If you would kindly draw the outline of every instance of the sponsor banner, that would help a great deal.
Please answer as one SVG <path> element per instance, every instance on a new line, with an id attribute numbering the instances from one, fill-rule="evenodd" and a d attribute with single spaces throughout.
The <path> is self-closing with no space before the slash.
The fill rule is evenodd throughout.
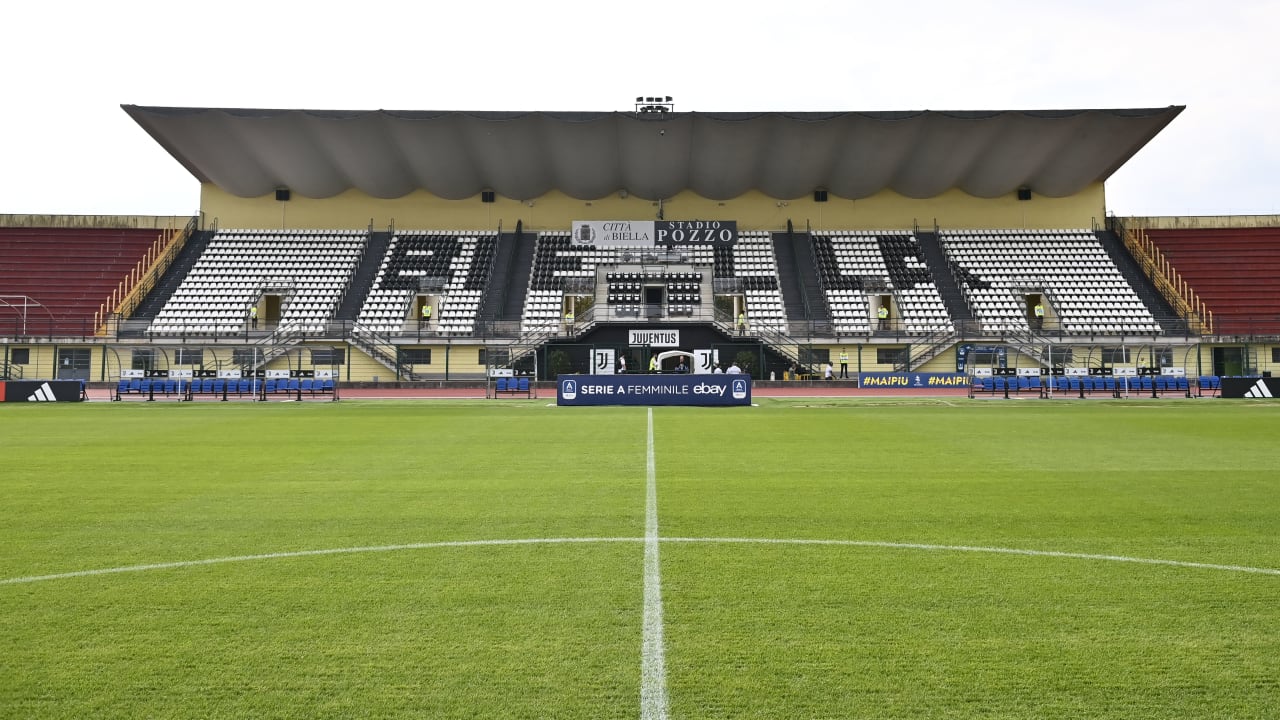
<path id="1" fill-rule="evenodd" d="M 269 379 L 286 379 L 290 377 L 291 370 L 285 369 L 267 369 L 265 372 L 265 377 Z"/>
<path id="2" fill-rule="evenodd" d="M 189 368 L 183 369 L 171 369 L 167 371 L 167 377 L 173 379 L 184 379 L 191 380 L 194 376 L 194 370 Z"/>
<path id="3" fill-rule="evenodd" d="M 1186 376 L 1186 369 L 1183 367 L 1166 367 L 1161 367 L 1161 374 L 1167 376 L 1174 376 L 1181 377 Z"/>
<path id="4" fill-rule="evenodd" d="M 596 349 L 593 354 L 593 374 L 598 375 L 615 375 L 615 351 L 611 348 L 605 349 Z"/>
<path id="5" fill-rule="evenodd" d="M 1090 368 L 1086 367 L 1069 367 L 1064 370 L 1066 376 L 1074 376 L 1072 377 L 1086 376 L 1090 375 Z"/>
<path id="6" fill-rule="evenodd" d="M 338 375 L 338 371 L 331 369 L 314 369 L 314 377 L 320 379 L 337 379 Z"/>
<path id="7" fill-rule="evenodd" d="M 628 331 L 628 346 L 668 347 L 680 347 L 680 330 L 654 330 L 632 329 Z"/>
<path id="8" fill-rule="evenodd" d="M 1045 373 L 1040 367 L 1016 367 L 1018 377 L 1019 376 L 1039 376 Z"/>
<path id="9" fill-rule="evenodd" d="M 1136 377 L 1138 374 L 1138 369 L 1135 367 L 1116 367 L 1114 368 L 1101 368 L 1105 372 L 1096 373 L 1104 375 L 1107 374 L 1105 370 L 1111 370 L 1114 376 Z"/>
<path id="10" fill-rule="evenodd" d="M 993 369 L 990 367 L 977 367 L 973 369 L 972 374 L 975 377 L 993 377 Z"/>
<path id="11" fill-rule="evenodd" d="M 0 383 L 0 400 L 7 402 L 77 402 L 82 401 L 82 382 L 77 380 L 19 381 L 8 380 Z"/>
<path id="12" fill-rule="evenodd" d="M 514 377 L 514 368 L 490 368 L 489 373 L 489 377 L 495 378 L 502 377 Z M 332 371 L 323 371 L 327 373 Z"/>
<path id="13" fill-rule="evenodd" d="M 572 221 L 571 243 L 577 246 L 598 245 L 647 248 L 692 245 L 734 245 L 738 239 L 736 221 L 713 220 L 674 220 L 668 221 L 608 220 L 604 221 Z"/>
<path id="14" fill-rule="evenodd" d="M 1221 380 L 1220 397 L 1225 398 L 1270 399 L 1280 396 L 1280 378 L 1272 378 L 1250 377 L 1245 378 L 1223 377 Z"/>
<path id="15" fill-rule="evenodd" d="M 907 389 L 930 388 L 967 388 L 969 384 L 968 376 L 961 373 L 886 373 L 862 373 L 859 379 L 859 386 L 863 388 L 886 388 Z"/>
<path id="16" fill-rule="evenodd" d="M 718 358 L 718 349 L 694 349 L 694 364 L 692 370 L 694 374 L 712 374 Z"/>
<path id="17" fill-rule="evenodd" d="M 126 368 L 120 370 L 120 379 L 139 379 L 146 376 L 146 371 L 143 369 L 132 369 Z"/>
<path id="18" fill-rule="evenodd" d="M 693 406 L 722 406 L 751 405 L 751 382 L 749 377 L 740 375 L 655 375 L 560 375 L 557 381 L 557 405 L 578 406 L 619 405 L 650 406 L 688 405 Z"/>
<path id="19" fill-rule="evenodd" d="M 241 370 L 237 369 L 231 370 L 217 370 L 217 377 L 221 379 L 241 379 Z"/>

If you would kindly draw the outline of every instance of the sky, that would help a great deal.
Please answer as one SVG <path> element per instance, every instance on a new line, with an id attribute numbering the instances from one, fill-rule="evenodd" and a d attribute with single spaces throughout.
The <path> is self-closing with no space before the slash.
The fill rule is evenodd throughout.
<path id="1" fill-rule="evenodd" d="M 1230 3 L 1116 0 L 888 2 L 650 0 L 632 3 L 483 0 L 478 2 L 204 2 L 68 2 L 19 2 L 6 6 L 0 72 L 0 213 L 194 215 L 199 207 L 199 183 L 120 109 L 120 105 L 399 110 L 630 111 L 637 95 L 671 95 L 677 111 L 838 111 L 1128 108 L 1185 105 L 1187 109 L 1107 181 L 1107 211 L 1120 215 L 1280 214 L 1280 41 L 1280 0 L 1237 0 Z"/>

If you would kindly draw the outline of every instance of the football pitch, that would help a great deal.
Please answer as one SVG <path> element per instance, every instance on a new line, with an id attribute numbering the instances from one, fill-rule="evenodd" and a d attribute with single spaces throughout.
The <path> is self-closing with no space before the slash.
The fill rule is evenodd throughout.
<path id="1" fill-rule="evenodd" d="M 1280 403 L 1218 400 L 999 402 L 956 400 L 762 400 L 753 408 L 558 408 L 546 401 L 345 401 L 337 403 L 119 403 L 0 405 L 0 718 L 1275 718 L 1280 695 Z"/>

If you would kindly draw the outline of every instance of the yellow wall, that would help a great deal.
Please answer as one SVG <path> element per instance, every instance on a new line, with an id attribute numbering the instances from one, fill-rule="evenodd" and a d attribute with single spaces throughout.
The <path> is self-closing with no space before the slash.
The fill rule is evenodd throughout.
<path id="1" fill-rule="evenodd" d="M 498 196 L 495 203 L 482 203 L 479 196 L 461 201 L 445 200 L 420 190 L 398 199 L 381 200 L 352 189 L 329 199 L 308 199 L 295 193 L 288 202 L 275 201 L 274 195 L 246 199 L 233 196 L 210 184 L 203 184 L 201 205 L 206 225 L 216 219 L 220 228 L 365 228 L 372 221 L 375 229 L 385 229 L 394 222 L 397 228 L 487 230 L 513 230 L 518 220 L 529 230 L 568 230 L 573 220 L 633 219 L 657 219 L 658 203 L 634 197 L 613 196 L 593 201 L 575 200 L 556 191 L 526 203 Z M 1069 198 L 1034 197 L 1029 201 L 1018 201 L 1014 195 L 991 199 L 974 198 L 956 189 L 927 200 L 915 200 L 887 190 L 863 200 L 846 200 L 831 196 L 828 202 L 818 203 L 809 198 L 781 202 L 754 191 L 729 201 L 714 201 L 686 192 L 661 203 L 665 219 L 737 220 L 739 230 L 781 230 L 790 218 L 796 228 L 831 229 L 905 229 L 917 225 L 930 230 L 936 221 L 943 228 L 1086 228 L 1104 222 L 1104 191 L 1099 182 Z"/>

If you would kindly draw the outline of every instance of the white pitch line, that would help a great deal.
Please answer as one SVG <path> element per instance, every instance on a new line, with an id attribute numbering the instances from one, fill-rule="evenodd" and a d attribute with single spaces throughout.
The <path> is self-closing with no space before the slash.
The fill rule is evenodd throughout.
<path id="1" fill-rule="evenodd" d="M 640 707 L 640 720 L 667 720 L 669 712 L 663 633 L 663 611 L 662 607 L 657 505 L 656 474 L 652 407 L 647 414 L 646 483 L 646 502 L 644 574 Z"/>
<path id="2" fill-rule="evenodd" d="M 12 585 L 95 576 L 265 560 L 457 547 L 613 543 L 648 543 L 648 538 L 632 537 L 584 537 L 578 538 L 505 539 L 435 542 L 293 551 L 125 566 L 0 579 L 0 585 Z M 830 546 L 843 546 L 951 552 L 966 552 L 1118 562 L 1265 575 L 1280 576 L 1280 569 L 1115 555 L 993 547 L 876 541 L 803 539 L 666 537 L 659 540 L 664 543 L 755 544 Z"/>
<path id="3" fill-rule="evenodd" d="M 1106 561 L 1271 575 L 1280 576 L 1280 569 L 1172 560 L 1129 556 L 995 547 L 875 541 L 804 539 L 715 538 L 686 538 L 666 537 L 662 542 L 692 543 L 810 545 L 866 547 L 951 552 L 983 553 Z"/>
<path id="4" fill-rule="evenodd" d="M 366 546 L 281 552 L 126 566 L 4 579 L 0 579 L 0 585 L 19 584 L 94 576 L 254 561 L 334 555 L 387 552 L 438 548 L 553 544 L 579 544 L 625 542 L 641 542 L 643 538 L 613 537 L 590 538 L 497 539 L 485 540 L 428 542 L 379 546 Z"/>

